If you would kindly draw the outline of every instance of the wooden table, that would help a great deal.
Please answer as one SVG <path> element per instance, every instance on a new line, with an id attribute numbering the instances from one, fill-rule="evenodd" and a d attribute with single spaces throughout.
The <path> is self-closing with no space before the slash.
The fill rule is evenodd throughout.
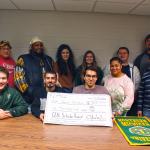
<path id="1" fill-rule="evenodd" d="M 141 150 L 150 149 L 150 147 L 148 146 L 130 146 L 124 138 L 118 129 L 114 124 L 114 128 L 106 127 L 93 127 L 77 126 L 73 126 L 53 125 L 47 124 L 45 125 L 40 122 L 40 120 L 34 117 L 30 114 L 31 115 L 27 115 L 20 117 L 12 118 L 10 119 L 0 120 L 0 150 L 110 150 L 108 149 L 115 150 L 124 150 L 128 149 L 137 150 Z"/>

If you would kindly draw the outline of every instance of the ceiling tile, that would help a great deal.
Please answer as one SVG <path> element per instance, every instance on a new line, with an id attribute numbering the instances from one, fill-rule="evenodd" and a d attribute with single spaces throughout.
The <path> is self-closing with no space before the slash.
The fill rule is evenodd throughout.
<path id="1" fill-rule="evenodd" d="M 19 9 L 23 9 L 24 11 L 24 9 L 29 10 L 54 10 L 54 8 L 51 0 L 12 0 L 12 2 L 14 2 Z"/>
<path id="2" fill-rule="evenodd" d="M 123 0 L 119 0 L 111 1 L 110 0 L 102 1 L 98 0 L 100 1 L 97 1 L 95 8 L 96 9 L 93 11 L 98 12 L 115 13 L 119 13 L 128 14 L 128 13 L 131 9 L 137 5 L 140 0 L 135 0 L 137 1 L 133 0 L 124 2 Z"/>
<path id="3" fill-rule="evenodd" d="M 138 3 L 144 0 L 97 0 L 97 2 L 105 2 L 118 3 Z"/>
<path id="4" fill-rule="evenodd" d="M 145 5 L 146 4 L 150 4 L 150 0 L 146 0 L 142 3 Z"/>
<path id="5" fill-rule="evenodd" d="M 54 0 L 56 8 L 56 10 L 63 11 L 91 11 L 95 2 L 95 0 Z"/>
<path id="6" fill-rule="evenodd" d="M 93 12 L 93 8 L 94 10 L 94 12 L 113 13 L 120 14 L 127 14 L 146 15 L 150 15 L 150 0 L 0 0 L 0 9 L 10 9 L 29 10 L 55 10 L 55 7 L 57 11 L 67 11 L 86 12 Z"/>
<path id="7" fill-rule="evenodd" d="M 145 1 L 131 12 L 131 14 L 142 15 L 150 15 L 150 0 L 145 0 Z"/>
<path id="8" fill-rule="evenodd" d="M 0 0 L 0 9 L 18 9 L 14 6 L 16 5 L 12 5 L 14 4 L 10 2 L 12 1 L 6 0 Z"/>

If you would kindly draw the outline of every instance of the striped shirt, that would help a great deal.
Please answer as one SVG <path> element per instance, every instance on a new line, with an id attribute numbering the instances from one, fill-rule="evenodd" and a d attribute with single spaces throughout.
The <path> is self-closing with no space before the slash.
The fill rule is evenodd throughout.
<path id="1" fill-rule="evenodd" d="M 146 110 L 150 110 L 150 66 L 149 69 L 144 73 L 142 78 L 141 81 L 139 88 L 138 95 L 137 103 L 137 107 L 138 111 L 143 111 L 143 109 Z"/>

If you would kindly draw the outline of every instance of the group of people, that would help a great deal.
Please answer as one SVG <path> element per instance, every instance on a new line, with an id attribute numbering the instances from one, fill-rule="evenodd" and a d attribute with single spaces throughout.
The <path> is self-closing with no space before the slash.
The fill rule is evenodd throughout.
<path id="1" fill-rule="evenodd" d="M 44 117 L 44 109 L 41 104 L 42 101 L 46 101 L 47 92 L 78 93 L 106 94 L 111 96 L 112 104 L 112 111 L 114 115 L 134 115 L 150 117 L 150 44 L 150 34 L 145 37 L 145 49 L 143 53 L 135 59 L 134 65 L 129 62 L 129 49 L 126 47 L 120 47 L 117 52 L 115 57 L 112 57 L 109 64 L 105 66 L 103 70 L 97 63 L 95 55 L 93 51 L 89 50 L 84 54 L 82 64 L 78 67 L 75 66 L 73 52 L 69 45 L 65 44 L 61 44 L 58 48 L 56 55 L 56 62 L 54 62 L 52 58 L 45 53 L 45 49 L 43 41 L 37 37 L 34 37 L 30 42 L 29 53 L 19 56 L 16 63 L 11 56 L 11 44 L 7 41 L 1 41 L 0 44 L 0 119 L 18 116 L 25 114 L 29 111 L 30 107 L 33 115 L 39 118 L 43 121 Z"/>

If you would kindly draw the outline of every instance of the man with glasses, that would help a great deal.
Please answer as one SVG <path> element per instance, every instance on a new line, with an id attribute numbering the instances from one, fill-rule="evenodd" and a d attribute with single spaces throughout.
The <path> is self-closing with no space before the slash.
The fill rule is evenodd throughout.
<path id="1" fill-rule="evenodd" d="M 14 60 L 11 56 L 11 50 L 12 48 L 9 42 L 7 41 L 1 41 L 0 44 L 0 66 L 1 66 L 8 70 L 9 74 L 8 81 L 8 83 L 10 87 L 14 87 L 14 72 L 15 66 L 16 64 Z"/>
<path id="2" fill-rule="evenodd" d="M 27 103 L 30 104 L 32 103 L 32 93 L 34 89 L 39 87 L 43 86 L 43 75 L 46 71 L 50 71 L 53 70 L 53 62 L 52 58 L 45 54 L 44 50 L 45 50 L 43 42 L 37 37 L 35 37 L 31 40 L 30 45 L 29 53 L 19 56 L 19 57 L 16 64 L 15 73 L 15 82 L 16 86 L 22 94 Z"/>
<path id="3" fill-rule="evenodd" d="M 73 88 L 73 93 L 77 93 L 90 94 L 109 94 L 106 88 L 102 86 L 98 85 L 96 85 L 96 82 L 98 78 L 97 73 L 97 69 L 95 67 L 89 66 L 91 67 L 87 67 L 85 70 L 84 75 L 84 85 L 81 85 Z"/>

